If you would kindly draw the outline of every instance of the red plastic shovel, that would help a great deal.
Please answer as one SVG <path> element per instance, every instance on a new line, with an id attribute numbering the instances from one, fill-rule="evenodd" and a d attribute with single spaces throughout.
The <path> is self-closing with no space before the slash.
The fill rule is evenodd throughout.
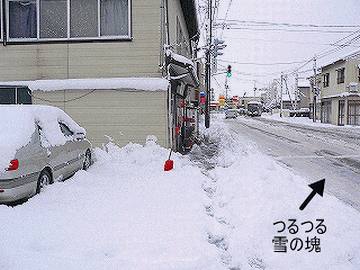
<path id="1" fill-rule="evenodd" d="M 168 160 L 167 159 L 164 165 L 164 171 L 169 171 L 173 169 L 173 160 L 170 160 L 171 155 L 172 151 L 172 148 L 171 148 Z"/>

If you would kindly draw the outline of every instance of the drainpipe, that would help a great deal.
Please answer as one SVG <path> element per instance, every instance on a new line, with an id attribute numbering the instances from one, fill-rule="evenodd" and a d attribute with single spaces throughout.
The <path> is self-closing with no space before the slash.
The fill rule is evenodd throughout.
<path id="1" fill-rule="evenodd" d="M 172 114 L 173 109 L 172 90 L 172 86 L 170 82 L 170 74 L 168 68 L 165 63 L 166 73 L 166 75 L 169 82 L 168 91 L 168 121 L 169 141 L 170 147 L 175 149 L 173 143 L 173 135 L 174 137 L 173 130 L 173 112 Z M 167 49 L 169 49 L 170 45 L 169 23 L 168 0 L 163 0 L 164 16 L 165 36 L 165 44 L 163 45 L 164 55 L 165 55 Z"/>
<path id="2" fill-rule="evenodd" d="M 166 45 L 170 45 L 170 40 L 169 27 L 169 23 L 168 0 L 164 0 L 164 8 L 165 14 L 163 15 L 165 15 L 164 19 L 165 23 L 164 21 L 165 27 L 165 43 Z"/>
<path id="3" fill-rule="evenodd" d="M 280 85 L 280 117 L 284 116 L 283 115 L 283 74 L 281 74 Z"/>
<path id="4" fill-rule="evenodd" d="M 313 65 L 314 72 L 313 89 L 313 122 L 316 122 L 316 57 L 314 57 L 313 62 L 314 60 Z"/>

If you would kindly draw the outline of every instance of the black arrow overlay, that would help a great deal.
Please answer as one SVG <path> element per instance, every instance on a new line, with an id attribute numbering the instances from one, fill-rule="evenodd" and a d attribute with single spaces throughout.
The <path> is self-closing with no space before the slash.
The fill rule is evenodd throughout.
<path id="1" fill-rule="evenodd" d="M 313 189 L 313 190 L 310 194 L 305 200 L 300 207 L 300 210 L 303 210 L 307 205 L 313 198 L 316 194 L 316 193 L 320 195 L 321 196 L 323 196 L 325 183 L 325 179 L 323 179 L 321 180 L 316 182 L 309 185 L 309 187 Z"/>

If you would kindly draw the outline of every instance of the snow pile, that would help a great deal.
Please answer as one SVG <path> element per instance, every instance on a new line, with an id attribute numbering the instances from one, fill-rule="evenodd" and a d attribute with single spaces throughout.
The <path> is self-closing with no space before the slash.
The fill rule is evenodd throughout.
<path id="1" fill-rule="evenodd" d="M 3 244 L 0 248 L 0 269 L 32 270 L 51 269 L 100 269 L 165 269 L 219 269 L 221 263 L 217 261 L 216 249 L 207 243 L 207 237 L 204 227 L 206 215 L 203 210 L 202 199 L 204 195 L 200 184 L 205 178 L 196 167 L 192 166 L 187 159 L 173 152 L 174 170 L 167 172 L 163 171 L 165 161 L 170 152 L 149 140 L 145 147 L 137 144 L 129 144 L 121 149 L 110 142 L 104 150 L 97 148 L 95 154 L 97 160 L 88 171 L 80 171 L 72 178 L 64 182 L 58 182 L 48 187 L 41 193 L 22 205 L 12 208 L 0 206 L 2 228 L 0 235 Z"/>
<path id="2" fill-rule="evenodd" d="M 259 153 L 255 145 L 239 137 L 226 127 L 226 121 L 212 118 L 211 128 L 202 131 L 207 139 L 207 143 L 196 147 L 188 157 L 173 153 L 174 167 L 173 171 L 163 172 L 164 164 L 170 151 L 157 145 L 154 137 L 149 137 L 146 146 L 131 143 L 121 148 L 110 142 L 105 149 L 95 149 L 96 163 L 87 171 L 80 171 L 71 179 L 46 187 L 44 191 L 23 204 L 15 207 L 0 206 L 1 224 L 0 268 L 13 270 L 78 269 L 115 269 L 164 269 L 243 270 L 258 269 L 285 270 L 332 269 L 353 270 L 360 269 L 360 220 L 358 212 L 326 194 L 321 198 L 318 194 L 302 212 L 298 208 L 311 191 L 304 179 L 279 165 L 273 160 Z M 320 238 L 321 252 L 305 250 L 306 242 L 300 251 L 289 249 L 290 240 L 297 237 L 306 241 L 307 236 Z M 287 253 L 274 252 L 274 236 L 287 236 Z M 318 234 L 315 228 L 309 233 L 303 232 L 310 229 L 308 220 L 318 226 L 318 219 L 323 219 L 327 230 L 324 234 Z M 300 231 L 296 234 L 289 234 L 290 223 L 289 219 L 295 219 Z M 286 229 L 280 234 L 281 224 L 273 225 L 279 221 L 286 222 Z"/>
<path id="3" fill-rule="evenodd" d="M 37 123 L 42 127 L 43 137 L 43 141 L 44 146 L 61 145 L 65 143 L 70 138 L 66 138 L 61 131 L 58 123 L 59 121 L 65 123 L 73 131 L 85 134 L 87 132 L 76 123 L 66 114 L 60 109 L 48 106 L 32 105 L 0 105 L 0 171 L 3 170 L 9 166 L 9 162 L 14 158 L 17 150 L 30 142 L 32 134 L 35 132 L 36 124 Z"/>
<path id="4" fill-rule="evenodd" d="M 340 129 L 344 130 L 344 128 L 357 130 L 360 129 L 360 126 L 347 125 L 343 126 L 338 126 L 326 123 L 321 123 L 320 120 L 316 120 L 316 122 L 315 122 L 311 119 L 307 117 L 280 117 L 280 114 L 278 113 L 271 114 L 267 113 L 263 113 L 261 117 L 267 119 L 268 119 L 289 123 L 298 124 L 308 126 L 326 128 L 333 128 Z"/>
<path id="5" fill-rule="evenodd" d="M 322 199 L 318 194 L 304 210 L 300 212 L 299 207 L 311 192 L 307 182 L 300 176 L 279 165 L 272 159 L 258 152 L 255 145 L 237 136 L 228 130 L 223 119 L 213 119 L 210 129 L 203 132 L 209 136 L 215 136 L 222 150 L 216 157 L 217 166 L 212 170 L 208 171 L 208 179 L 204 184 L 209 199 L 206 205 L 207 213 L 213 219 L 209 224 L 208 231 L 210 242 L 216 245 L 221 253 L 219 259 L 230 269 L 272 269 L 276 270 L 291 269 L 301 270 L 314 269 L 360 269 L 360 216 L 356 210 L 343 204 L 336 198 L 325 194 Z M 287 241 L 287 252 L 275 252 L 274 242 L 275 236 L 286 236 Z M 311 251 L 311 241 L 315 236 L 320 239 L 320 252 Z M 292 222 L 288 220 L 295 220 L 299 230 L 296 234 L 291 234 L 288 229 Z M 317 220 L 323 220 L 327 231 L 323 234 L 319 234 L 315 228 L 321 222 Z M 300 241 L 295 248 L 295 239 L 290 249 L 290 242 L 296 238 L 300 239 L 304 242 L 300 251 Z M 284 228 L 280 224 L 273 224 L 280 221 L 285 222 L 286 228 L 283 232 L 278 232 Z M 307 233 L 311 226 L 308 220 L 313 223 L 314 229 Z M 313 179 L 313 183 L 321 179 Z"/>
<path id="6" fill-rule="evenodd" d="M 101 90 L 108 90 L 127 89 L 131 89 L 151 91 L 156 91 L 160 90 L 164 91 L 168 89 L 169 84 L 168 80 L 162 78 L 140 77 L 128 77 L 126 78 L 112 78 L 90 79 L 74 79 L 52 80 L 19 81 L 8 82 L 4 82 L 0 83 L 2 85 L 22 85 L 26 86 L 33 91 L 37 90 L 44 91 L 53 91 L 73 89 L 74 90 L 90 90 L 94 89 Z"/>

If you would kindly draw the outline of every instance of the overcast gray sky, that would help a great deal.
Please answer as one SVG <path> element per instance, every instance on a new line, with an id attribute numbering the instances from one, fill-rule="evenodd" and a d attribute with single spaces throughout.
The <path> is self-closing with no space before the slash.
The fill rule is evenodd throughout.
<path id="1" fill-rule="evenodd" d="M 232 65 L 233 75 L 229 80 L 232 95 L 241 95 L 245 92 L 252 93 L 254 85 L 259 88 L 269 83 L 276 78 L 280 78 L 281 71 L 285 72 L 300 66 L 300 62 L 310 59 L 316 55 L 335 47 L 329 45 L 350 35 L 352 31 L 360 30 L 360 27 L 355 28 L 339 27 L 318 27 L 325 25 L 329 26 L 350 25 L 360 26 L 360 1 L 356 0 L 337 0 L 333 1 L 325 0 L 220 0 L 216 23 L 221 23 L 225 22 L 230 29 L 223 29 L 218 27 L 214 33 L 214 37 L 219 37 L 225 41 L 227 46 L 223 51 L 224 55 L 218 57 L 218 72 L 225 71 L 228 64 Z M 360 39 L 357 44 L 318 60 L 318 66 L 350 51 L 360 48 Z M 226 74 L 215 75 L 212 85 L 216 90 L 217 95 L 223 91 Z M 299 70 L 304 71 L 312 68 L 312 63 Z M 306 73 L 300 73 L 299 77 L 306 77 Z M 303 27 L 297 26 L 293 24 L 307 25 Z M 290 65 L 283 63 L 295 63 Z"/>

